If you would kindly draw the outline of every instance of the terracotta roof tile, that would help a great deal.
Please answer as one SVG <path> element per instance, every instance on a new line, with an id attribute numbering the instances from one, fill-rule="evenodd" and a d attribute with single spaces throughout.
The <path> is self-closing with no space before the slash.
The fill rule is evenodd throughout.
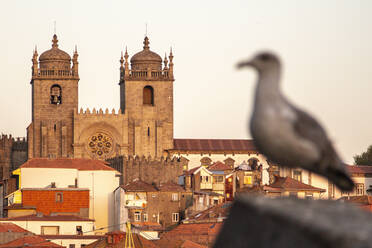
<path id="1" fill-rule="evenodd" d="M 196 171 L 202 166 L 197 166 L 199 167 L 196 167 L 185 172 L 185 175 L 191 175 L 195 173 L 195 171 Z"/>
<path id="2" fill-rule="evenodd" d="M 338 200 L 342 201 L 349 202 L 361 205 L 372 205 L 372 196 L 365 195 L 363 196 L 347 196 L 339 198 Z"/>
<path id="3" fill-rule="evenodd" d="M 25 216 L 22 216 L 6 218 L 0 218 L 0 221 L 88 221 L 90 222 L 95 220 L 87 218 L 86 218 L 74 215 L 57 215 L 53 216 L 47 215 L 40 216 L 34 215 L 29 215 Z"/>
<path id="4" fill-rule="evenodd" d="M 30 232 L 26 230 L 15 224 L 11 223 L 0 223 L 0 233 L 6 232 L 23 233 L 28 233 Z"/>
<path id="5" fill-rule="evenodd" d="M 349 166 L 351 165 L 347 166 L 349 173 L 362 174 L 372 173 L 372 166 L 359 165 Z"/>
<path id="6" fill-rule="evenodd" d="M 188 219 L 184 220 L 190 222 L 197 221 L 197 222 L 227 217 L 228 214 L 231 206 L 231 202 L 225 202 L 227 203 L 222 203 L 211 207 L 207 209 L 194 214 Z"/>
<path id="7" fill-rule="evenodd" d="M 207 246 L 204 246 L 197 243 L 193 242 L 189 240 L 186 240 L 181 246 L 181 248 L 207 248 Z"/>
<path id="8" fill-rule="evenodd" d="M 105 236 L 101 235 L 38 235 L 41 237 L 47 239 L 45 240 L 54 239 L 99 239 Z"/>
<path id="9" fill-rule="evenodd" d="M 233 139 L 174 139 L 174 148 L 170 150 L 185 151 L 247 151 L 256 152 L 257 150 L 253 143 L 253 140 L 243 139 L 245 140 Z"/>
<path id="10" fill-rule="evenodd" d="M 143 180 L 135 179 L 135 180 L 130 183 L 129 183 L 125 185 L 119 186 L 122 188 L 126 191 L 131 192 L 154 192 L 158 190 L 152 185 L 142 181 Z"/>
<path id="11" fill-rule="evenodd" d="M 226 164 L 219 161 L 216 162 L 208 167 L 208 170 L 213 171 L 219 171 L 232 170 L 232 168 L 227 165 Z"/>
<path id="12" fill-rule="evenodd" d="M 0 245 L 0 247 L 8 247 L 6 248 L 15 247 L 24 247 L 24 246 L 37 248 L 46 247 L 64 247 L 57 244 L 50 242 L 39 236 L 35 236 L 26 236 L 12 241 L 4 244 Z"/>
<path id="13" fill-rule="evenodd" d="M 116 170 L 108 166 L 108 163 L 103 161 L 90 159 L 74 158 L 58 158 L 54 159 L 42 158 L 34 158 L 30 159 L 19 168 L 58 168 L 73 169 L 77 169 L 82 171 L 99 170 L 116 171 Z"/>
<path id="14" fill-rule="evenodd" d="M 183 241 L 189 240 L 194 242 L 198 242 L 201 240 L 207 239 L 209 244 L 212 245 L 213 241 L 216 237 L 222 227 L 223 223 L 221 221 L 216 223 L 203 223 L 181 224 L 179 225 L 172 230 L 163 234 L 159 240 L 154 242 L 160 247 L 165 248 L 170 248 L 179 247 L 185 242 Z"/>
<path id="15" fill-rule="evenodd" d="M 265 188 L 265 189 L 269 189 L 270 187 L 275 189 L 290 190 L 294 190 L 313 191 L 317 191 L 324 192 L 327 190 L 319 188 L 311 186 L 312 185 L 305 184 L 289 177 L 282 177 L 276 176 L 275 181 L 274 183 L 269 185 L 270 186 Z"/>
<path id="16" fill-rule="evenodd" d="M 173 182 L 169 182 L 165 183 L 161 183 L 158 189 L 160 190 L 158 191 L 167 192 L 183 192 L 186 190 L 183 187 L 178 184 L 177 184 Z"/>

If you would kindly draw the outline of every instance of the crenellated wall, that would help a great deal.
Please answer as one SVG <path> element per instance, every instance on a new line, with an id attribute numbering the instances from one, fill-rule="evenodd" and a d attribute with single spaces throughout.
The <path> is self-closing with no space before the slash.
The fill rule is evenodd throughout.
<path id="1" fill-rule="evenodd" d="M 178 158 L 172 157 L 174 158 L 166 157 L 156 158 L 141 156 L 120 156 L 106 160 L 110 165 L 113 168 L 119 171 L 122 175 L 121 174 L 120 184 L 125 185 L 131 182 L 135 179 L 139 179 L 150 184 L 154 184 L 158 186 L 162 183 L 165 183 L 170 181 L 178 183 L 178 177 L 183 174 L 183 168 L 187 168 L 188 160 L 183 157 Z"/>
<path id="2" fill-rule="evenodd" d="M 91 111 L 89 108 L 84 110 L 82 108 L 78 113 L 77 109 L 74 113 L 74 143 L 73 145 L 75 158 L 88 158 L 105 159 L 116 156 L 128 154 L 128 120 L 127 115 L 121 113 L 121 110 L 115 111 L 113 108 L 110 113 L 108 109 L 104 110 L 100 109 L 96 110 L 94 107 Z"/>
<path id="3" fill-rule="evenodd" d="M 10 172 L 17 168 L 27 160 L 27 142 L 25 138 L 18 138 L 20 137 L 15 138 L 10 135 L 6 135 L 2 134 L 0 137 L 0 179 L 5 179 L 9 178 Z"/>

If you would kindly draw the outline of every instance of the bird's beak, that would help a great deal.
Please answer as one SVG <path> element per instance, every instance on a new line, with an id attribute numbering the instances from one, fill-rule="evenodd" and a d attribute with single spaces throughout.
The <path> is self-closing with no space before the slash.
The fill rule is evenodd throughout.
<path id="1" fill-rule="evenodd" d="M 244 67 L 250 66 L 254 67 L 254 65 L 251 60 L 247 61 L 243 61 L 237 64 L 237 68 L 240 69 Z"/>

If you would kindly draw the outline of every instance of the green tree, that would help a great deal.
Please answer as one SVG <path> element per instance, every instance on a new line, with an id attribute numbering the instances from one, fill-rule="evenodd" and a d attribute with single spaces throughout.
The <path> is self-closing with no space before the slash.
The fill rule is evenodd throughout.
<path id="1" fill-rule="evenodd" d="M 372 145 L 370 145 L 367 150 L 367 151 L 360 154 L 361 155 L 356 155 L 352 158 L 354 158 L 354 164 L 359 165 L 367 165 L 372 166 Z"/>

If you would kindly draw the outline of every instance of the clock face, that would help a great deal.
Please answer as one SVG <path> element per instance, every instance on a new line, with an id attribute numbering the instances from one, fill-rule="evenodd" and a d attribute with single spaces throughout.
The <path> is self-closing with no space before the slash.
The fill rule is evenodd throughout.
<path id="1" fill-rule="evenodd" d="M 111 154 L 113 150 L 113 138 L 109 135 L 103 132 L 97 132 L 90 136 L 88 140 L 87 148 L 92 158 L 100 159 L 104 159 L 108 158 Z"/>

